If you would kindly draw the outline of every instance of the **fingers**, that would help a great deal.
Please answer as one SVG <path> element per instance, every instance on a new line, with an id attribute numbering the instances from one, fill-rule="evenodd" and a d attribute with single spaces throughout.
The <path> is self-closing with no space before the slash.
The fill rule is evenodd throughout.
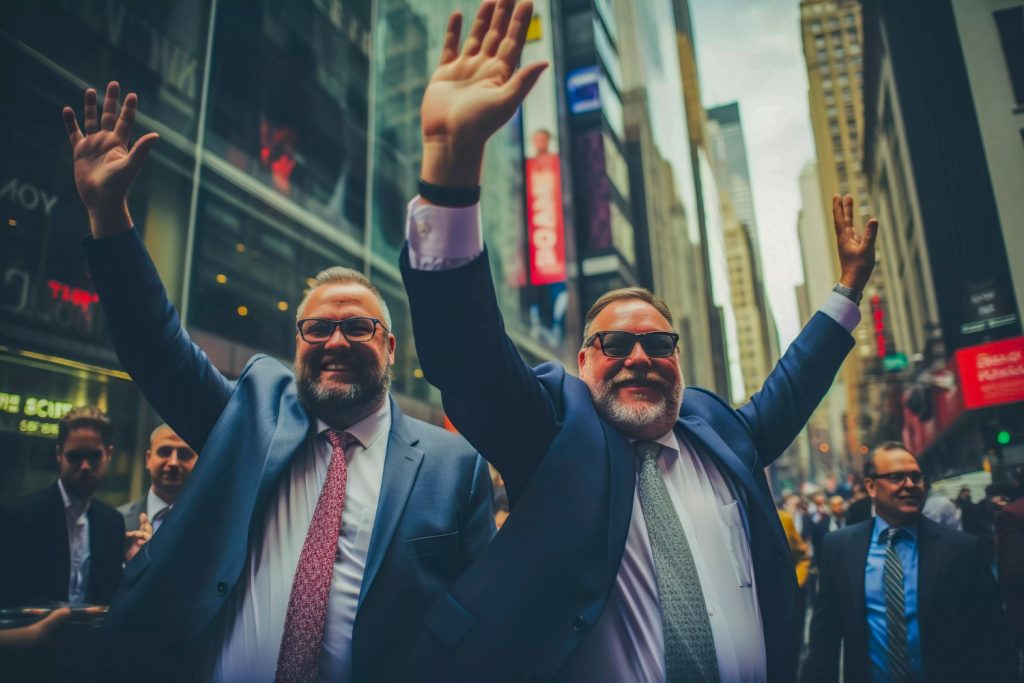
<path id="1" fill-rule="evenodd" d="M 868 251 L 873 250 L 878 230 L 878 220 L 873 218 L 866 223 L 864 231 L 864 249 Z"/>
<path id="2" fill-rule="evenodd" d="M 454 12 L 449 18 L 442 50 L 439 65 L 444 65 L 454 60 L 458 55 L 458 46 L 461 32 L 462 16 L 461 12 Z"/>
<path id="3" fill-rule="evenodd" d="M 113 132 L 126 146 L 129 141 L 130 130 L 134 122 L 137 110 L 137 103 L 138 99 L 136 93 L 129 93 L 126 97 Z"/>
<path id="4" fill-rule="evenodd" d="M 79 128 L 75 114 L 71 107 L 65 107 L 62 111 L 62 117 L 72 150 L 84 137 Z"/>
<path id="5" fill-rule="evenodd" d="M 496 55 L 505 62 L 511 69 L 515 69 L 519 61 L 526 39 L 532 15 L 532 2 L 528 1 L 517 4 L 508 29 Z"/>
<path id="6" fill-rule="evenodd" d="M 140 525 L 138 530 L 142 533 L 145 534 L 147 538 L 152 535 L 153 531 L 152 525 L 146 513 L 140 513 L 139 518 Z"/>
<path id="7" fill-rule="evenodd" d="M 493 56 L 497 53 L 499 46 L 505 35 L 509 25 L 513 12 L 514 0 L 498 0 L 492 15 L 489 29 L 486 34 L 481 47 L 481 51 L 489 56 Z"/>
<path id="8" fill-rule="evenodd" d="M 846 225 L 842 207 L 842 198 L 838 195 L 833 195 L 832 202 L 832 211 L 834 223 L 834 228 L 838 239 L 844 235 L 847 226 Z"/>
<path id="9" fill-rule="evenodd" d="M 472 56 L 478 53 L 482 44 L 485 35 L 490 25 L 495 7 L 493 0 L 486 0 L 481 5 L 470 31 L 463 49 L 463 56 Z"/>
<path id="10" fill-rule="evenodd" d="M 108 131 L 113 131 L 117 118 L 116 112 L 119 99 L 119 84 L 115 81 L 111 81 L 107 87 L 103 105 L 102 115 L 100 121 L 100 129 Z"/>
<path id="11" fill-rule="evenodd" d="M 48 630 L 54 627 L 60 623 L 68 619 L 71 615 L 71 610 L 67 607 L 61 607 L 50 612 L 48 615 L 38 622 L 38 625 L 44 630 Z"/>
<path id="12" fill-rule="evenodd" d="M 537 62 L 517 70 L 502 89 L 502 97 L 506 103 L 514 104 L 514 107 L 518 107 L 535 84 L 543 72 L 548 66 L 548 62 Z"/>
<path id="13" fill-rule="evenodd" d="M 97 95 L 95 89 L 89 88 L 84 92 L 84 117 L 83 121 L 85 133 L 90 134 L 97 132 L 99 129 L 97 114 Z"/>
<path id="14" fill-rule="evenodd" d="M 853 227 L 853 199 L 851 195 L 846 195 L 842 201 L 845 226 Z"/>
<path id="15" fill-rule="evenodd" d="M 159 138 L 158 133 L 148 133 L 136 142 L 129 153 L 128 160 L 128 164 L 137 172 L 144 162 L 153 146 L 155 145 Z"/>

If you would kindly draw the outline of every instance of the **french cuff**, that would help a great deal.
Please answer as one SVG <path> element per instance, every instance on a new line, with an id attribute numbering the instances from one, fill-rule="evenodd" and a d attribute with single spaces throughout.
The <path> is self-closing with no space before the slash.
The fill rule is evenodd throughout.
<path id="1" fill-rule="evenodd" d="M 483 251 L 483 244 L 479 204 L 467 207 L 445 207 L 429 204 L 417 196 L 409 202 L 407 213 L 407 234 L 410 264 L 413 268 L 424 269 L 441 262 L 454 263 L 463 263 L 479 256 Z"/>
<path id="2" fill-rule="evenodd" d="M 848 298 L 836 292 L 831 292 L 829 296 L 820 308 L 820 312 L 828 316 L 834 320 L 851 334 L 861 320 L 861 314 L 858 306 Z"/>

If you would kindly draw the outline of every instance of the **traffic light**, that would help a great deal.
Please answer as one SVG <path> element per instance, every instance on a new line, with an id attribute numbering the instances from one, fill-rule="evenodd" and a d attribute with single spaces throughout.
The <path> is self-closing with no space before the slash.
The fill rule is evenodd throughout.
<path id="1" fill-rule="evenodd" d="M 1004 429 L 999 431 L 996 436 L 996 440 L 998 444 L 1005 446 L 1010 444 L 1012 439 L 1010 432 L 1009 432 Z"/>

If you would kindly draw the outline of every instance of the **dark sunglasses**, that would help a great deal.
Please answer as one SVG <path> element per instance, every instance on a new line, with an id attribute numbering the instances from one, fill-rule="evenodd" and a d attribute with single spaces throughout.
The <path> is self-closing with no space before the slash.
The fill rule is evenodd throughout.
<path id="1" fill-rule="evenodd" d="M 584 343 L 584 348 L 594 345 L 595 339 L 600 340 L 600 348 L 604 355 L 614 358 L 626 358 L 632 351 L 635 344 L 639 342 L 647 356 L 655 358 L 663 358 L 671 356 L 675 350 L 679 335 L 673 332 L 661 332 L 635 333 L 624 331 L 606 331 L 592 334 Z"/>
<path id="2" fill-rule="evenodd" d="M 300 336 L 308 343 L 324 343 L 332 337 L 336 328 L 340 328 L 345 339 L 351 342 L 365 343 L 373 339 L 378 325 L 388 333 L 387 329 L 379 319 L 364 317 L 352 317 L 342 320 L 334 320 L 315 318 L 302 319 L 297 321 L 297 326 Z"/>
<path id="3" fill-rule="evenodd" d="M 923 480 L 923 472 L 919 471 L 904 471 L 900 472 L 878 473 L 871 478 L 878 479 L 885 479 L 891 484 L 895 486 L 901 485 L 908 477 L 913 484 L 920 484 Z"/>
<path id="4" fill-rule="evenodd" d="M 63 453 L 63 457 L 67 459 L 71 464 L 76 466 L 81 464 L 84 460 L 88 460 L 93 467 L 102 459 L 103 453 L 102 449 L 81 449 L 67 451 Z"/>

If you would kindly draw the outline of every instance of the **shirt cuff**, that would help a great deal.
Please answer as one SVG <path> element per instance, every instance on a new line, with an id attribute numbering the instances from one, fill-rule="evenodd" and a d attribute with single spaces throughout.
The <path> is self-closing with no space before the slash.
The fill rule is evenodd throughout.
<path id="1" fill-rule="evenodd" d="M 443 270 L 457 267 L 479 256 L 483 251 L 483 244 L 479 204 L 468 207 L 443 207 L 427 203 L 418 196 L 410 201 L 407 212 L 407 235 L 410 265 L 417 270 Z"/>
<path id="2" fill-rule="evenodd" d="M 851 334 L 861 320 L 861 314 L 858 306 L 846 297 L 836 292 L 832 292 L 829 297 L 820 308 L 820 312 L 828 316 L 834 320 Z"/>

